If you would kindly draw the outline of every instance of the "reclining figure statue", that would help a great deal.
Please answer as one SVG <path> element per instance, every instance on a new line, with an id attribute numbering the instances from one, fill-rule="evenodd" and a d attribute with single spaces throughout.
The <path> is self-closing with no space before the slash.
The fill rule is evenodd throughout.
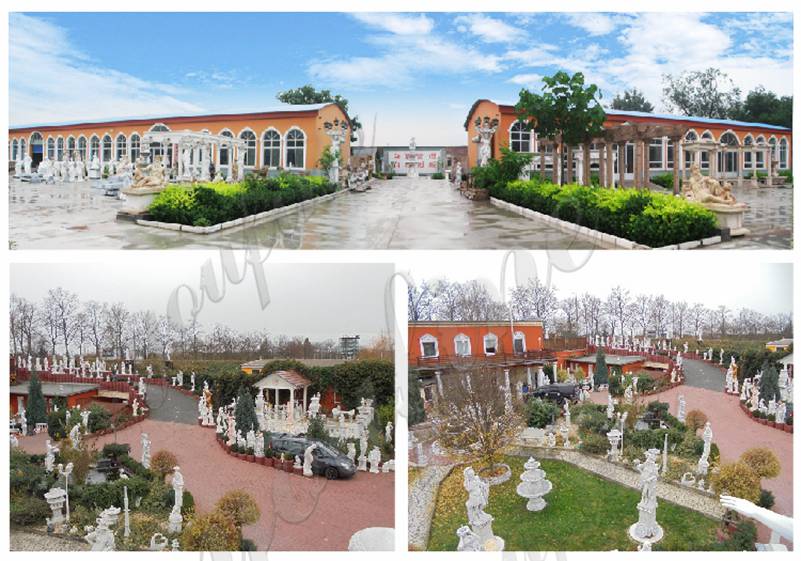
<path id="1" fill-rule="evenodd" d="M 690 178 L 685 184 L 682 189 L 684 198 L 691 201 L 701 203 L 714 203 L 728 205 L 734 205 L 738 203 L 731 191 L 731 184 L 727 182 L 721 183 L 713 178 L 702 175 L 698 164 L 692 164 Z"/>

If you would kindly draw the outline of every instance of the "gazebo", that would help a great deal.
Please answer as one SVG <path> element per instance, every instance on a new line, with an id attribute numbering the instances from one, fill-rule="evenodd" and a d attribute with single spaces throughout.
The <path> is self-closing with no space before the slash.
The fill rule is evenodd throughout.
<path id="1" fill-rule="evenodd" d="M 289 391 L 289 397 L 287 401 L 293 408 L 295 401 L 295 392 L 302 389 L 303 394 L 302 405 L 304 411 L 307 404 L 308 387 L 313 384 L 310 380 L 300 373 L 294 370 L 279 370 L 269 374 L 253 385 L 260 391 L 267 390 L 267 398 L 269 401 L 269 394 L 272 390 L 274 398 L 274 405 L 280 405 L 280 395 L 281 390 L 285 390 Z"/>

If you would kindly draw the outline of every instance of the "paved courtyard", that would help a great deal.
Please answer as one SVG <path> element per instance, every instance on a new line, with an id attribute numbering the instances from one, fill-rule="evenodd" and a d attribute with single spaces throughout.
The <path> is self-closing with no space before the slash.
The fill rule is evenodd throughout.
<path id="1" fill-rule="evenodd" d="M 345 550 L 352 534 L 361 529 L 375 526 L 394 527 L 394 473 L 374 474 L 359 472 L 350 480 L 329 481 L 321 477 L 307 478 L 236 459 L 226 454 L 216 442 L 214 430 L 184 423 L 166 422 L 149 419 L 116 433 L 97 438 L 94 443 L 98 449 L 108 442 L 129 443 L 133 458 L 141 457 L 140 433 L 147 432 L 151 439 L 153 453 L 164 448 L 176 455 L 185 478 L 187 490 L 191 492 L 199 511 L 208 512 L 222 495 L 231 490 L 243 489 L 253 496 L 262 512 L 258 523 L 244 527 L 244 536 L 254 541 L 260 550 Z M 44 454 L 46 434 L 21 439 L 21 447 L 31 453 Z"/>
<path id="2" fill-rule="evenodd" d="M 12 179 L 10 189 L 11 241 L 17 249 L 74 248 L 132 249 L 273 247 L 299 249 L 499 249 L 511 248 L 554 249 L 592 249 L 594 244 L 536 221 L 524 218 L 484 203 L 474 203 L 459 195 L 443 180 L 399 178 L 380 182 L 366 193 L 350 193 L 264 224 L 203 236 L 153 229 L 114 220 L 121 202 L 105 196 L 87 183 L 50 185 L 21 183 Z"/>

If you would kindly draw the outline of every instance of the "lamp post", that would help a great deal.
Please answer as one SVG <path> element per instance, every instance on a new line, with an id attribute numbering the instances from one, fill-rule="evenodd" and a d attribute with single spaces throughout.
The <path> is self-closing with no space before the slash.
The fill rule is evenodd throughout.
<path id="1" fill-rule="evenodd" d="M 478 165 L 483 168 L 487 163 L 491 156 L 491 149 L 490 144 L 492 137 L 497 130 L 500 121 L 496 118 L 491 119 L 487 116 L 482 118 L 478 116 L 474 122 L 478 134 L 477 139 L 479 143 Z"/>
<path id="2" fill-rule="evenodd" d="M 69 526 L 70 520 L 69 489 L 68 491 L 69 482 L 69 478 L 72 472 L 74 467 L 72 461 L 65 466 L 61 463 L 57 466 L 59 475 L 65 478 L 66 511 L 66 518 L 65 516 L 66 525 Z"/>
<path id="3" fill-rule="evenodd" d="M 332 183 L 339 184 L 339 147 L 346 137 L 349 126 L 346 120 L 341 121 L 336 117 L 333 122 L 324 122 L 325 133 L 331 138 L 331 145 L 334 158 L 332 165 L 329 171 L 329 178 Z"/>

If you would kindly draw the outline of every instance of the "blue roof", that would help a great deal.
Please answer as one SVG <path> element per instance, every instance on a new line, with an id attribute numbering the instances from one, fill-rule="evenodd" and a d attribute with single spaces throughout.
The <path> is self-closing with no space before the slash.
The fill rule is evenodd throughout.
<path id="1" fill-rule="evenodd" d="M 637 111 L 628 111 L 605 108 L 605 112 L 610 115 L 616 115 L 651 118 L 657 118 L 669 120 L 687 120 L 702 123 L 754 128 L 761 128 L 790 131 L 791 129 L 781 126 L 762 123 L 758 123 L 735 120 L 706 118 L 702 117 L 686 116 L 667 114 L 650 113 Z"/>

